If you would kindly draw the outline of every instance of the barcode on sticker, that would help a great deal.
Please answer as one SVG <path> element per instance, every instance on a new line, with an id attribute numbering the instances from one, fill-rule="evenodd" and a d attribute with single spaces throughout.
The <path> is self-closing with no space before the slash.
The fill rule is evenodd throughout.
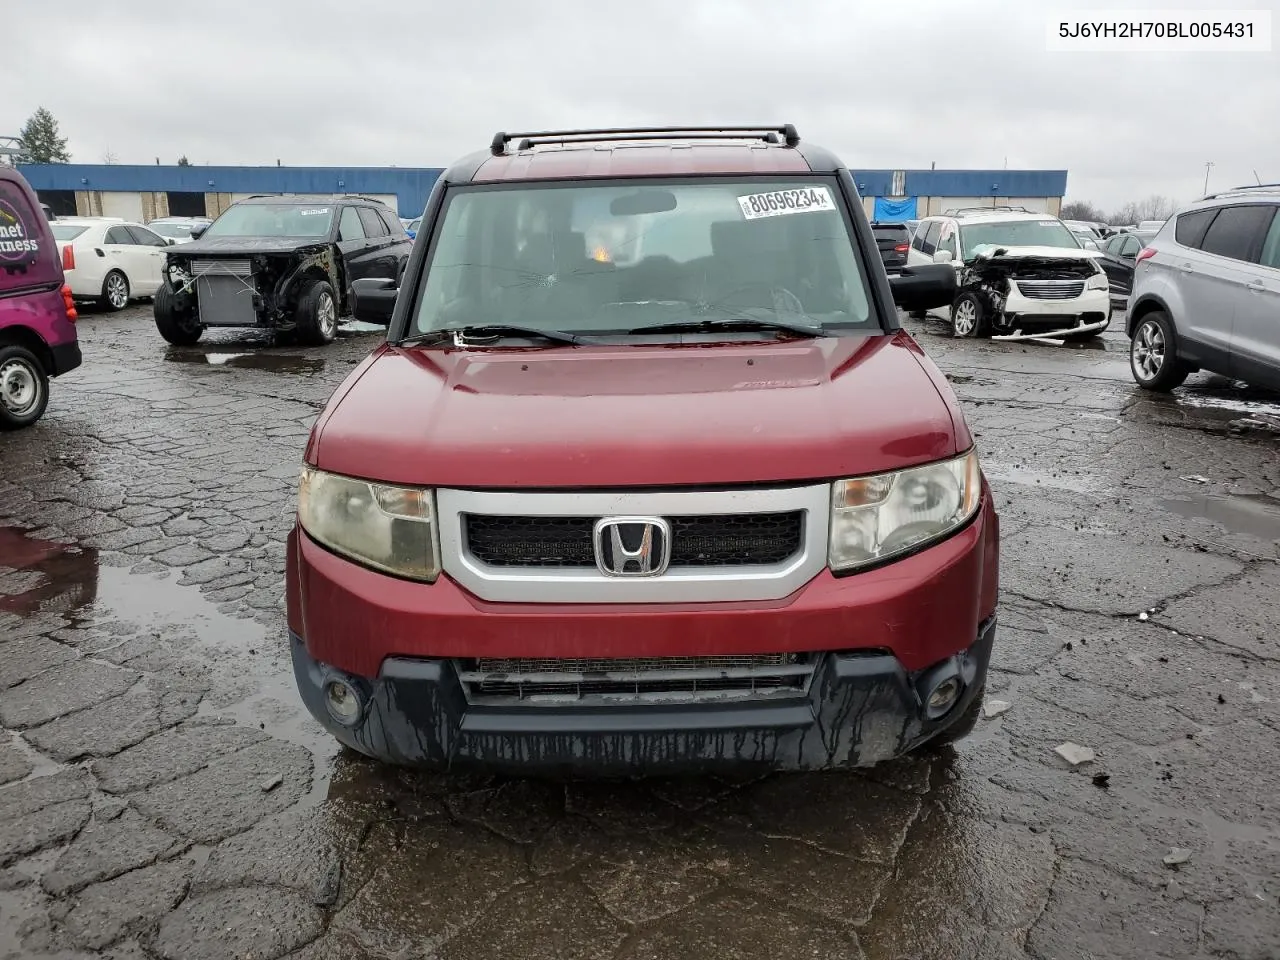
<path id="1" fill-rule="evenodd" d="M 745 220 L 767 217 L 817 211 L 834 211 L 835 206 L 829 190 L 824 186 L 810 186 L 748 195 L 737 197 Z"/>
<path id="2" fill-rule="evenodd" d="M 305 216 L 328 214 L 329 210 L 328 208 L 320 208 L 318 209 L 306 209 L 300 211 L 300 215 Z"/>

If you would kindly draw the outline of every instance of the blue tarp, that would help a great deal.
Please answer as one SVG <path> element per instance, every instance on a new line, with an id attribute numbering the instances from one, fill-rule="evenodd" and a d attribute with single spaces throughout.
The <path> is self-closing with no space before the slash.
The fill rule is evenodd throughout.
<path id="1" fill-rule="evenodd" d="M 916 219 L 917 197 L 898 198 L 876 197 L 874 201 L 874 209 L 873 220 L 881 222 L 902 222 L 907 220 Z"/>

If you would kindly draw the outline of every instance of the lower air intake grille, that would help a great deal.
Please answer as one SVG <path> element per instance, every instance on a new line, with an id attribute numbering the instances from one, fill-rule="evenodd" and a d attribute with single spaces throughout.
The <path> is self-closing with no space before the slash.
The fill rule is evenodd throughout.
<path id="1" fill-rule="evenodd" d="M 663 703 L 752 698 L 760 699 L 804 695 L 814 672 L 817 654 L 801 654 L 616 659 L 596 658 L 552 659 L 514 659 L 481 658 L 454 662 L 469 702 L 500 704 L 643 702 Z"/>

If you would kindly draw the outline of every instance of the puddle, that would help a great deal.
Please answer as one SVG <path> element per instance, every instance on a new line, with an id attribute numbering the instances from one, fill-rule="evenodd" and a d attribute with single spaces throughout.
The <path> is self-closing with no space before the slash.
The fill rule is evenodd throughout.
<path id="1" fill-rule="evenodd" d="M 93 548 L 36 539 L 27 536 L 24 530 L 16 527 L 0 527 L 0 552 L 4 565 L 20 571 L 14 576 L 18 583 L 27 588 L 12 594 L 0 594 L 0 611 L 27 617 L 42 613 L 71 614 L 94 602 L 98 594 L 99 582 L 98 551 Z"/>
<path id="2" fill-rule="evenodd" d="M 0 527 L 0 557 L 18 572 L 8 575 L 10 595 L 0 595 L 0 610 L 26 618 L 42 613 L 56 613 L 101 630 L 86 637 L 84 652 L 93 657 L 131 645 L 128 661 L 137 656 L 136 669 L 155 669 L 163 680 L 165 666 L 148 667 L 147 660 L 178 667 L 187 661 L 208 679 L 209 689 L 198 713 L 228 718 L 304 747 L 317 758 L 317 785 L 323 780 L 324 761 L 337 753 L 336 743 L 318 726 L 302 706 L 294 683 L 283 619 L 271 630 L 257 620 L 226 615 L 194 585 L 182 585 L 177 571 L 137 572 L 132 568 L 147 562 L 141 557 L 130 564 L 102 563 L 97 549 L 30 538 L 22 528 Z"/>
<path id="3" fill-rule="evenodd" d="M 1098 492 L 1102 487 L 1101 479 L 1088 474 L 1074 475 L 1061 475 L 1026 467 L 1005 465 L 988 462 L 983 462 L 983 469 L 990 480 L 1032 487 L 1044 487 L 1080 493 Z"/>
<path id="4" fill-rule="evenodd" d="M 325 367 L 324 359 L 267 351 L 243 352 L 210 352 L 179 349 L 171 349 L 164 354 L 166 361 L 231 367 L 241 369 L 252 369 L 291 374 L 311 374 L 321 372 Z"/>
<path id="5" fill-rule="evenodd" d="M 1234 533 L 1267 541 L 1280 541 L 1280 500 L 1262 495 L 1203 494 L 1205 495 L 1161 499 L 1157 505 L 1162 509 L 1188 519 L 1205 519 Z"/>

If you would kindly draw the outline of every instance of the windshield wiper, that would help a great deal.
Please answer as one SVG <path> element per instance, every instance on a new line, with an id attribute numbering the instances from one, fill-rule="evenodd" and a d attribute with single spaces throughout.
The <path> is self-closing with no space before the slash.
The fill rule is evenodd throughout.
<path id="1" fill-rule="evenodd" d="M 492 339 L 504 337 L 522 337 L 532 339 L 539 339 L 559 344 L 576 345 L 585 342 L 582 338 L 565 332 L 508 324 L 480 324 L 451 327 L 435 330 L 400 340 L 397 345 L 401 346 L 439 343 L 451 339 Z"/>
<path id="2" fill-rule="evenodd" d="M 830 334 L 821 327 L 778 321 L 769 321 L 744 318 L 679 321 L 635 328 L 628 331 L 630 335 L 653 333 L 740 331 L 778 331 L 806 337 L 824 337 Z"/>

